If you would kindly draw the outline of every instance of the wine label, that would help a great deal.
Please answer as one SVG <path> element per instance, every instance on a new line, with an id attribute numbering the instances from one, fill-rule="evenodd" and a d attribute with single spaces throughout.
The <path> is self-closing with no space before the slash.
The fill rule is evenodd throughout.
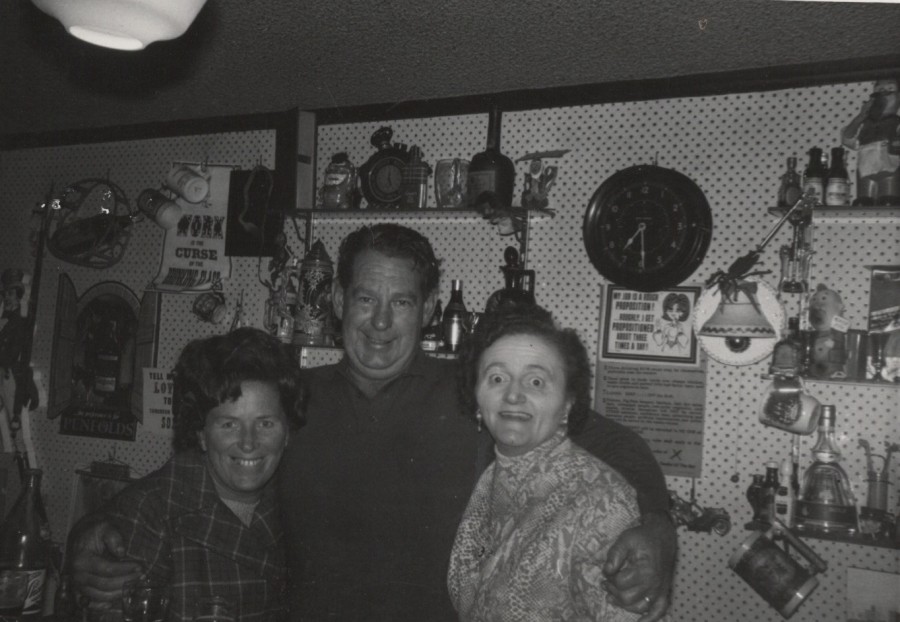
<path id="1" fill-rule="evenodd" d="M 472 171 L 470 168 L 467 179 L 469 202 L 470 205 L 477 205 L 479 196 L 485 191 L 492 192 L 496 192 L 496 180 L 497 176 L 496 171 L 492 170 L 482 171 Z"/>
<path id="2" fill-rule="evenodd" d="M 825 205 L 830 206 L 846 206 L 850 204 L 850 185 L 848 179 L 836 178 L 830 178 L 828 181 L 825 194 Z"/>
<path id="3" fill-rule="evenodd" d="M 41 613 L 43 588 L 46 574 L 45 568 L 37 570 L 6 570 L 0 571 L 0 611 L 14 615 L 29 616 L 37 616 Z"/>

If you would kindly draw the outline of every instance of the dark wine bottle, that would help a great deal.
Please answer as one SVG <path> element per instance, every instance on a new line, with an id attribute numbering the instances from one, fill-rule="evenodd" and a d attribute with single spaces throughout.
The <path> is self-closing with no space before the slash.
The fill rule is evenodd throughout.
<path id="1" fill-rule="evenodd" d="M 846 206 L 850 205 L 850 182 L 844 159 L 845 153 L 843 147 L 836 147 L 831 149 L 831 164 L 828 173 L 825 191 L 825 205 L 830 206 Z"/>
<path id="2" fill-rule="evenodd" d="M 487 147 L 484 151 L 476 154 L 472 157 L 467 176 L 468 207 L 483 209 L 488 206 L 492 208 L 511 208 L 515 177 L 515 169 L 512 160 L 501 153 L 501 112 L 497 106 L 492 106 L 489 119 Z"/>
<path id="3" fill-rule="evenodd" d="M 787 158 L 787 167 L 786 171 L 781 178 L 781 183 L 778 193 L 778 207 L 791 207 L 798 201 L 802 194 L 799 174 L 796 170 L 797 160 L 796 156 Z"/>
<path id="4" fill-rule="evenodd" d="M 467 311 L 463 301 L 462 290 L 462 281 L 454 279 L 452 282 L 451 297 L 443 313 L 442 323 L 443 333 L 444 348 L 452 352 L 457 351 L 466 333 L 466 317 Z"/>
<path id="5" fill-rule="evenodd" d="M 25 473 L 24 486 L 12 509 L 0 526 L 0 603 L 0 618 L 21 620 L 40 619 L 44 586 L 50 560 L 50 533 L 49 524 L 40 494 L 41 469 L 27 469 Z"/>
<path id="6" fill-rule="evenodd" d="M 805 195 L 811 188 L 813 191 L 813 196 L 819 204 L 824 203 L 824 192 L 827 173 L 827 168 L 823 165 L 822 160 L 823 153 L 820 148 L 814 147 L 809 150 L 809 162 L 804 172 L 803 185 L 803 190 Z"/>

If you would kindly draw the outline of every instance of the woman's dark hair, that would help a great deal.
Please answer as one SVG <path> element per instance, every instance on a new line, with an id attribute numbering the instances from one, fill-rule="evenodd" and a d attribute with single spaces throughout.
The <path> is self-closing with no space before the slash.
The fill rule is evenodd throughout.
<path id="1" fill-rule="evenodd" d="M 198 433 L 205 427 L 207 413 L 220 404 L 238 399 L 241 395 L 240 383 L 247 381 L 269 382 L 275 384 L 290 428 L 295 429 L 302 425 L 300 370 L 299 364 L 289 347 L 281 343 L 276 337 L 256 328 L 242 327 L 225 334 L 194 340 L 184 347 L 174 368 L 173 409 L 175 450 L 183 450 L 199 446 Z"/>
<path id="2" fill-rule="evenodd" d="M 578 433 L 587 420 L 590 410 L 591 371 L 587 352 L 575 330 L 557 328 L 550 312 L 534 304 L 506 302 L 478 322 L 476 329 L 461 345 L 458 361 L 458 381 L 461 404 L 465 412 L 474 416 L 478 408 L 476 398 L 479 362 L 486 349 L 505 336 L 528 335 L 541 338 L 557 350 L 565 365 L 566 395 L 572 402 L 568 420 L 568 434 Z"/>
<path id="3" fill-rule="evenodd" d="M 681 310 L 678 321 L 685 321 L 690 315 L 691 304 L 687 294 L 672 292 L 665 297 L 663 303 L 663 314 L 677 305 Z"/>
<path id="4" fill-rule="evenodd" d="M 340 246 L 337 269 L 337 278 L 342 288 L 349 288 L 353 280 L 353 268 L 356 257 L 365 250 L 373 250 L 390 257 L 412 259 L 415 269 L 422 275 L 422 293 L 425 297 L 437 289 L 440 275 L 440 262 L 435 256 L 432 246 L 426 237 L 414 230 L 400 225 L 389 223 L 382 223 L 369 226 L 364 226 L 345 237 Z"/>

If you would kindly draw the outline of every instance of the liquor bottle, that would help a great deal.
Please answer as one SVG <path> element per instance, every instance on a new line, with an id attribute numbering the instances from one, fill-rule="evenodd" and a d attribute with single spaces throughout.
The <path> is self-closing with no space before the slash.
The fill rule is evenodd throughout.
<path id="1" fill-rule="evenodd" d="M 768 461 L 766 464 L 766 470 L 761 497 L 761 509 L 760 514 L 761 518 L 761 522 L 771 525 L 776 515 L 775 506 L 775 501 L 776 495 L 779 485 L 778 473 L 779 469 L 778 463 L 774 461 Z"/>
<path id="2" fill-rule="evenodd" d="M 118 342 L 118 328 L 116 320 L 109 320 L 105 327 L 97 336 L 96 357 L 94 376 L 94 390 L 103 394 L 110 394 L 116 391 L 118 384 L 119 370 L 121 359 L 121 348 Z"/>
<path id="3" fill-rule="evenodd" d="M 827 169 L 822 163 L 823 152 L 820 148 L 814 147 L 809 150 L 809 162 L 804 172 L 803 183 L 803 191 L 805 195 L 809 189 L 812 189 L 814 198 L 820 203 L 824 203 L 824 191 L 827 174 Z"/>
<path id="4" fill-rule="evenodd" d="M 442 321 L 444 348 L 455 353 L 458 349 L 466 331 L 466 317 L 467 311 L 463 301 L 462 288 L 462 281 L 455 278 L 452 282 L 450 299 L 444 311 Z"/>
<path id="5" fill-rule="evenodd" d="M 422 349 L 428 351 L 433 351 L 437 350 L 442 340 L 442 300 L 437 300 L 435 307 L 429 322 L 423 329 L 422 340 Z"/>
<path id="6" fill-rule="evenodd" d="M 401 175 L 401 186 L 400 209 L 421 209 L 426 207 L 427 199 L 427 181 L 431 171 L 430 167 L 422 158 L 422 151 L 418 146 L 414 145 L 410 147 L 408 162 L 404 166 Z"/>
<path id="7" fill-rule="evenodd" d="M 828 533 L 853 534 L 858 530 L 856 503 L 847 475 L 840 463 L 841 454 L 835 435 L 836 412 L 834 405 L 823 405 L 818 428 L 818 438 L 812 450 L 814 462 L 805 470 L 801 493 L 796 505 L 795 520 L 798 528 Z"/>
<path id="8" fill-rule="evenodd" d="M 788 208 L 793 206 L 800 198 L 802 194 L 800 174 L 796 171 L 797 161 L 797 157 L 789 157 L 787 160 L 787 170 L 781 177 L 781 182 L 778 193 L 777 202 L 777 206 L 783 208 Z"/>
<path id="9" fill-rule="evenodd" d="M 795 500 L 791 484 L 791 461 L 789 457 L 785 457 L 781 464 L 779 474 L 779 485 L 776 492 L 775 499 L 775 516 L 787 527 L 793 527 L 794 507 Z"/>
<path id="10" fill-rule="evenodd" d="M 515 168 L 511 159 L 501 153 L 501 112 L 497 106 L 492 106 L 489 119 L 487 146 L 485 151 L 475 154 L 472 158 L 468 169 L 467 182 L 468 206 L 474 208 L 483 208 L 490 198 L 486 193 L 491 193 L 498 206 L 505 209 L 511 208 L 515 177 Z"/>
<path id="11" fill-rule="evenodd" d="M 828 173 L 825 191 L 825 205 L 830 206 L 846 206 L 850 204 L 850 182 L 844 159 L 845 153 L 843 147 L 836 147 L 831 150 L 831 164 Z"/>
<path id="12" fill-rule="evenodd" d="M 25 472 L 24 486 L 18 498 L 0 527 L 0 615 L 3 619 L 36 620 L 41 616 L 44 585 L 49 565 L 50 545 L 50 529 L 40 494 L 42 470 L 29 468 Z"/>

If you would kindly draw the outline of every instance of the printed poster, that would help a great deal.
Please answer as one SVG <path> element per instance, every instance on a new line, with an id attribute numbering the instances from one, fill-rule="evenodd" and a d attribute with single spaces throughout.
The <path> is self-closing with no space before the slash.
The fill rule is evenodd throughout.
<path id="1" fill-rule="evenodd" d="M 231 261 L 225 252 L 225 243 L 231 170 L 235 167 L 222 165 L 206 165 L 206 172 L 209 176 L 209 192 L 206 198 L 198 203 L 190 203 L 180 198 L 174 199 L 183 210 L 177 226 L 166 230 L 159 272 L 147 289 L 168 293 L 197 292 L 222 289 L 222 280 L 230 277 Z"/>
<path id="2" fill-rule="evenodd" d="M 173 427 L 172 404 L 173 380 L 173 374 L 169 371 L 158 368 L 143 368 L 144 389 L 143 396 L 144 400 L 143 409 L 144 414 L 143 423 L 143 429 L 156 436 L 171 438 L 174 436 Z"/>
<path id="3" fill-rule="evenodd" d="M 606 303 L 601 319 L 601 340 L 595 386 L 595 408 L 604 415 L 633 429 L 647 442 L 665 475 L 689 477 L 701 477 L 706 378 L 706 361 L 699 351 L 693 329 L 693 312 L 701 291 L 700 287 L 680 287 L 653 293 L 631 291 L 617 286 L 607 286 Z"/>

